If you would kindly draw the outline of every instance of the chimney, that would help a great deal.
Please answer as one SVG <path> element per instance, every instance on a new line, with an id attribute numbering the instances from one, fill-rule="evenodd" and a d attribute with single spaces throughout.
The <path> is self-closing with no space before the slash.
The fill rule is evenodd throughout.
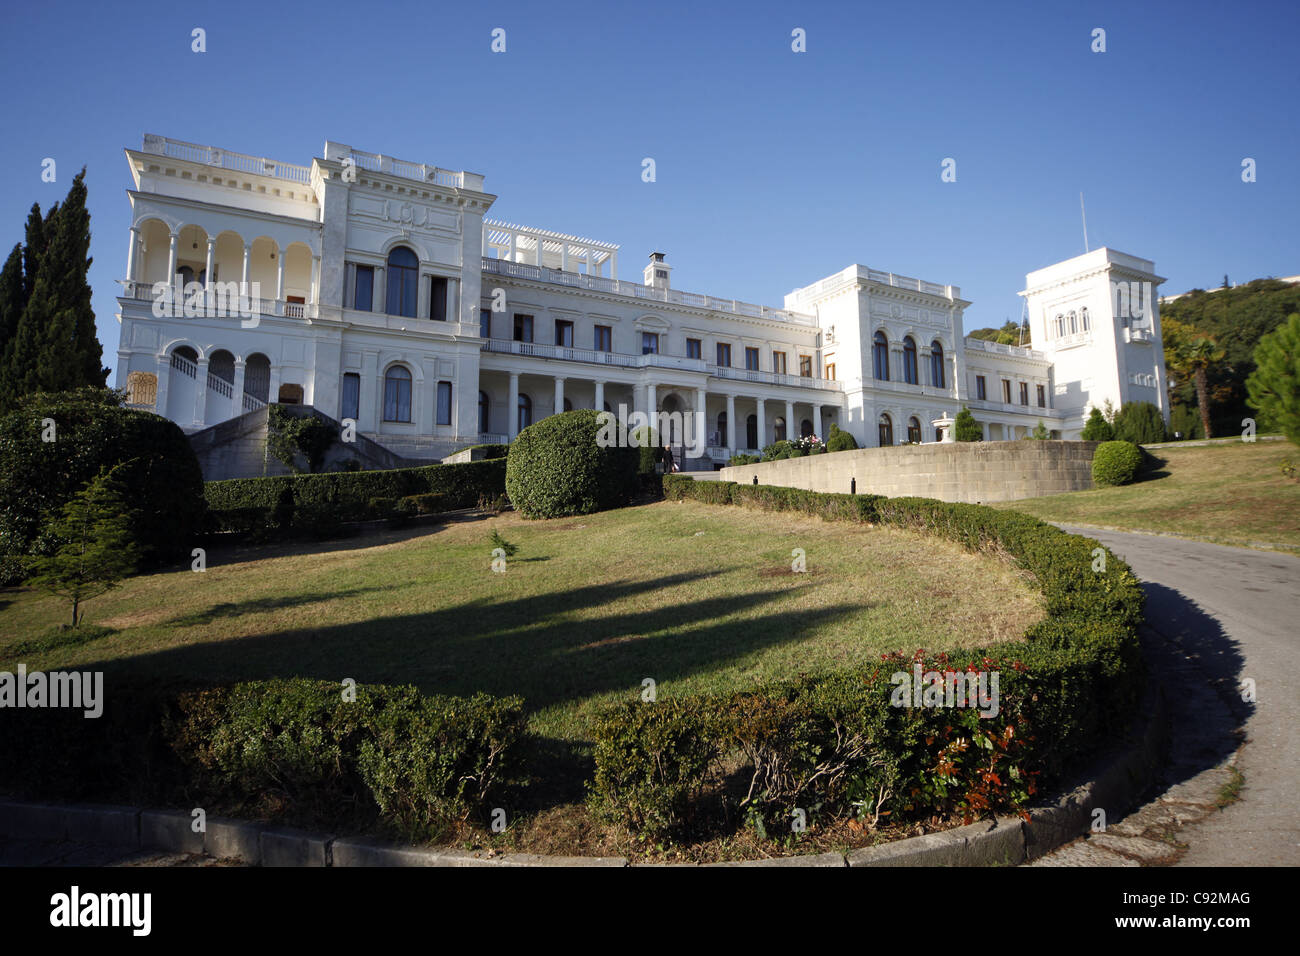
<path id="1" fill-rule="evenodd" d="M 654 252 L 650 254 L 650 262 L 644 269 L 645 285 L 653 288 L 666 289 L 670 288 L 670 278 L 671 266 L 666 263 L 664 253 Z"/>

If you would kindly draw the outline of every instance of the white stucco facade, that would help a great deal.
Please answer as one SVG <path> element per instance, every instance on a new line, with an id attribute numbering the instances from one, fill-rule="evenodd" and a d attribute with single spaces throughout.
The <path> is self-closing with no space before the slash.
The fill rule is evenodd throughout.
<path id="1" fill-rule="evenodd" d="M 687 467 L 712 468 L 739 451 L 756 451 L 780 437 L 827 433 L 834 422 L 865 446 L 939 440 L 936 425 L 968 405 L 990 439 L 1021 438 L 1040 421 L 1058 437 L 1076 438 L 1089 406 L 1140 399 L 1166 405 L 1155 296 L 1135 320 L 1128 301 L 1116 304 L 1111 282 L 1160 283 L 1149 262 L 1103 248 L 1026 276 L 1034 350 L 965 338 L 960 289 L 854 265 L 792 292 L 779 309 L 672 289 L 668 257 L 654 252 L 639 282 L 619 278 L 617 244 L 490 219 L 497 197 L 485 191 L 482 175 L 407 162 L 331 142 L 305 167 L 147 135 L 142 150 L 128 149 L 133 216 L 119 317 L 118 384 L 136 405 L 156 410 L 193 432 L 274 401 L 308 403 L 403 456 L 430 459 L 485 441 L 509 441 L 524 424 L 569 407 L 703 414 L 703 446 Z M 242 315 L 220 314 L 221 288 L 249 288 Z M 184 289 L 166 309 L 168 287 Z"/>

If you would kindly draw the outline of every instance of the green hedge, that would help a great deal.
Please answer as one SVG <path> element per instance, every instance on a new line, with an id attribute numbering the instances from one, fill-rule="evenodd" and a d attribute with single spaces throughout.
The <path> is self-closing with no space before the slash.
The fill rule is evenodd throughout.
<path id="1" fill-rule="evenodd" d="M 624 505 L 637 493 L 638 462 L 644 452 L 654 453 L 654 448 L 629 447 L 619 424 L 608 414 L 586 408 L 553 415 L 523 429 L 511 446 L 506 468 L 506 490 L 515 509 L 529 518 L 550 518 L 590 513 Z"/>
<path id="2" fill-rule="evenodd" d="M 589 798 L 596 813 L 649 839 L 714 828 L 724 819 L 746 819 L 762 830 L 786 827 L 794 808 L 829 815 L 853 814 L 875 821 L 909 821 L 946 813 L 968 819 L 1022 808 L 1043 785 L 1056 781 L 1092 748 L 1126 730 L 1142 690 L 1143 670 L 1136 630 L 1142 619 L 1143 591 L 1127 564 L 1108 554 L 1104 571 L 1093 571 L 1095 541 L 1070 535 L 1025 514 L 926 499 L 822 494 L 787 488 L 693 481 L 672 475 L 664 480 L 665 496 L 890 526 L 936 536 L 973 550 L 1003 554 L 1034 575 L 1046 598 L 1047 618 L 1028 629 L 1024 640 L 973 651 L 888 656 L 876 667 L 846 672 L 811 674 L 744 693 L 618 705 L 603 712 L 595 727 L 596 773 Z M 924 671 L 998 673 L 998 714 L 984 719 L 975 708 L 895 707 L 893 675 L 919 664 Z M 741 786 L 708 785 L 736 766 L 743 767 Z"/>
<path id="3" fill-rule="evenodd" d="M 1116 486 L 1128 484 L 1135 478 L 1143 463 L 1143 452 L 1137 445 L 1127 441 L 1105 441 L 1097 447 L 1092 463 L 1092 476 L 1095 483 L 1100 486 Z"/>
<path id="4" fill-rule="evenodd" d="M 0 778 L 11 795 L 74 800 L 85 799 L 206 807 L 213 811 L 274 818 L 303 825 L 364 828 L 376 825 L 414 837 L 444 836 L 456 821 L 475 815 L 486 821 L 493 801 L 516 783 L 527 731 L 520 698 L 424 696 L 413 686 L 356 685 L 355 700 L 344 700 L 342 684 L 297 678 L 201 687 L 106 675 L 103 716 L 90 721 L 74 710 L 13 711 L 0 742 Z"/>
<path id="5" fill-rule="evenodd" d="M 442 496 L 443 510 L 475 506 L 482 495 L 494 497 L 504 493 L 506 459 L 489 459 L 474 462 L 377 471 L 341 472 L 228 480 L 207 482 L 203 490 L 215 530 L 247 530 L 250 522 L 255 526 L 271 523 L 271 514 L 285 488 L 289 489 L 296 509 L 312 512 L 327 512 L 342 520 L 362 520 L 372 515 L 369 503 L 374 499 L 392 499 L 396 501 L 416 495 L 436 494 Z"/>

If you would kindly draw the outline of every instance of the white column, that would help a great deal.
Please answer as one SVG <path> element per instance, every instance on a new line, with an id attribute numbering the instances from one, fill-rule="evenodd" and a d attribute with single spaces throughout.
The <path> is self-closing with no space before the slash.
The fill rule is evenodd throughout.
<path id="1" fill-rule="evenodd" d="M 177 264 L 177 250 L 178 236 L 174 232 L 169 238 L 169 249 L 168 258 L 167 281 L 169 285 L 176 282 L 175 275 Z"/>
<path id="2" fill-rule="evenodd" d="M 318 301 L 318 289 L 320 274 L 320 267 L 321 257 L 318 255 L 313 255 L 310 285 L 308 299 L 311 304 L 316 304 Z"/>
<path id="3" fill-rule="evenodd" d="M 702 456 L 707 446 L 707 394 L 705 388 L 697 388 L 695 406 L 695 442 L 698 454 Z"/>
<path id="4" fill-rule="evenodd" d="M 565 378 L 556 376 L 554 380 L 554 410 L 555 414 L 559 414 L 563 412 L 564 408 L 564 394 Z"/>
<path id="5" fill-rule="evenodd" d="M 512 230 L 510 233 L 509 252 L 509 261 L 514 262 L 518 261 L 517 239 L 518 237 L 516 232 Z"/>
<path id="6" fill-rule="evenodd" d="M 765 400 L 761 397 L 756 399 L 757 438 L 758 448 L 760 450 L 765 447 L 766 439 L 765 408 Z"/>
<path id="7" fill-rule="evenodd" d="M 250 246 L 245 244 L 243 250 L 243 257 L 241 283 L 241 295 L 247 296 L 251 294 L 248 287 L 250 267 Z"/>
<path id="8" fill-rule="evenodd" d="M 205 356 L 198 359 L 195 381 L 194 424 L 205 424 L 208 367 L 209 359 Z"/>
<path id="9" fill-rule="evenodd" d="M 793 441 L 798 435 L 798 428 L 795 422 L 794 409 L 794 402 L 786 400 L 786 440 Z"/>
<path id="10" fill-rule="evenodd" d="M 536 238 L 536 264 L 538 267 L 542 267 L 544 263 L 543 257 L 544 251 L 544 240 L 539 234 Z"/>
<path id="11" fill-rule="evenodd" d="M 205 290 L 210 290 L 213 278 L 214 259 L 216 239 L 209 236 L 207 243 L 205 273 L 205 281 L 204 286 Z"/>
<path id="12" fill-rule="evenodd" d="M 585 251 L 585 271 L 588 276 L 592 276 L 592 250 L 588 247 Z"/>
<path id="13" fill-rule="evenodd" d="M 374 270 L 374 285 L 372 305 L 372 311 L 386 314 L 387 301 L 386 294 L 386 266 L 376 266 Z"/>
<path id="14" fill-rule="evenodd" d="M 126 279 L 134 281 L 136 277 L 135 272 L 135 257 L 136 251 L 139 241 L 139 230 L 132 226 L 129 231 L 130 235 L 126 275 Z"/>
<path id="15" fill-rule="evenodd" d="M 594 409 L 599 412 L 603 411 L 604 401 L 604 393 L 605 381 L 597 381 L 595 384 Z"/>
<path id="16" fill-rule="evenodd" d="M 646 386 L 646 398 L 647 402 L 646 411 L 652 428 L 657 427 L 657 421 L 656 416 L 657 410 L 656 387 L 652 382 Z"/>
<path id="17" fill-rule="evenodd" d="M 562 245 L 561 267 L 562 271 L 569 271 L 569 244 L 565 241 Z"/>
<path id="18" fill-rule="evenodd" d="M 618 260 L 617 251 L 611 254 L 611 279 L 618 280 Z"/>
<path id="19" fill-rule="evenodd" d="M 822 418 L 823 406 L 820 404 L 813 404 L 814 417 L 813 420 L 814 434 L 824 442 L 826 437 L 823 433 Z"/>
<path id="20" fill-rule="evenodd" d="M 278 315 L 283 313 L 278 304 L 284 297 L 284 269 L 285 251 L 277 247 L 276 253 L 277 265 L 277 284 L 275 297 L 277 304 L 276 310 Z"/>
<path id="21" fill-rule="evenodd" d="M 732 394 L 726 394 L 727 416 L 727 434 L 726 438 L 728 454 L 736 454 L 735 429 L 735 396 Z"/>
<path id="22" fill-rule="evenodd" d="M 245 376 L 245 363 L 243 359 L 236 359 L 234 369 L 234 382 L 232 388 L 233 417 L 244 413 L 243 399 Z"/>
<path id="23" fill-rule="evenodd" d="M 509 379 L 508 406 L 507 413 L 508 436 L 511 442 L 518 436 L 519 377 L 518 373 L 509 373 Z"/>
<path id="24" fill-rule="evenodd" d="M 167 395 L 171 362 L 170 355 L 162 355 L 157 357 L 156 374 L 157 380 L 154 410 L 156 414 L 166 417 L 167 413 Z"/>

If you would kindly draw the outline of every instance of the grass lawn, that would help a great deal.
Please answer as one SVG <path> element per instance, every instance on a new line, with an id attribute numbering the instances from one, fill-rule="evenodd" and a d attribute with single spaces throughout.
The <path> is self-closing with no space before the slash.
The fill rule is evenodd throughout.
<path id="1" fill-rule="evenodd" d="M 586 717 L 599 702 L 639 696 L 644 677 L 656 680 L 659 695 L 730 690 L 819 668 L 873 662 L 884 651 L 980 645 L 1016 638 L 1043 613 L 1041 595 L 1023 573 L 993 557 L 968 554 L 948 543 L 900 532 L 741 509 L 666 502 L 566 520 L 530 522 L 513 515 L 456 521 L 313 545 L 212 552 L 204 574 L 185 570 L 138 577 L 88 604 L 86 622 L 114 628 L 113 633 L 80 643 L 35 640 L 67 615 L 65 604 L 23 588 L 0 592 L 0 670 L 24 661 L 30 669 L 95 669 L 228 680 L 300 675 L 338 681 L 413 683 L 426 693 L 523 695 L 539 735 L 582 741 Z M 492 529 L 520 547 L 504 574 L 490 571 Z M 793 548 L 806 550 L 807 573 L 791 573 Z"/>
<path id="2" fill-rule="evenodd" d="M 1219 543 L 1247 546 L 1270 546 L 1283 550 L 1300 551 L 1300 482 L 1285 478 L 1279 468 L 1284 459 L 1300 465 L 1300 449 L 1288 442 L 1237 442 L 1229 444 L 1155 449 L 1153 453 L 1166 462 L 1152 477 L 1128 486 L 1090 490 L 1001 503 L 993 506 L 1021 511 L 1046 520 L 1111 527 L 1128 530 L 1168 532 Z"/>

